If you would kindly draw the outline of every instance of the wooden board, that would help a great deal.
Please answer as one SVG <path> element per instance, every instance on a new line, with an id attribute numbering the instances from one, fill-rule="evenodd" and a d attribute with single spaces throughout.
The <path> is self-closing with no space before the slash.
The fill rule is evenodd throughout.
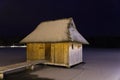
<path id="1" fill-rule="evenodd" d="M 38 64 L 47 62 L 44 60 L 34 60 L 36 61 L 31 61 L 23 62 L 15 64 L 4 66 L 0 67 L 0 72 L 4 72 L 9 71 L 20 68 L 29 66 Z"/>
<path id="2" fill-rule="evenodd" d="M 55 63 L 55 55 L 54 57 L 55 53 L 55 44 L 52 43 L 51 46 L 51 62 L 48 63 Z"/>
<path id="3" fill-rule="evenodd" d="M 11 71 L 22 68 L 32 66 L 29 68 L 33 68 L 33 66 L 37 64 L 44 63 L 47 61 L 43 60 L 34 60 L 36 61 L 31 61 L 23 62 L 15 64 L 4 66 L 0 67 L 0 79 L 3 79 L 4 77 L 4 73 L 7 72 Z"/>
<path id="4" fill-rule="evenodd" d="M 64 64 L 67 65 L 69 64 L 69 43 L 64 43 L 63 46 L 64 44 L 63 48 L 64 46 Z"/>

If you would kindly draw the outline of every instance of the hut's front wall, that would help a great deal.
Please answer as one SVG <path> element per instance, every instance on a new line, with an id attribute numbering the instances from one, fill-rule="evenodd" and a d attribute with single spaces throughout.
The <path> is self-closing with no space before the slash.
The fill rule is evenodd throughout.
<path id="1" fill-rule="evenodd" d="M 56 64 L 54 65 L 58 64 L 59 66 L 59 64 L 64 65 L 68 65 L 69 64 L 68 60 L 69 62 L 68 58 L 69 56 L 68 52 L 69 54 L 69 43 L 28 43 L 27 46 L 27 60 L 39 60 L 43 59 L 48 61 L 49 64 Z"/>
<path id="2" fill-rule="evenodd" d="M 27 60 L 39 60 L 43 59 L 48 61 L 47 64 L 57 65 L 68 66 L 68 67 L 78 63 L 82 62 L 82 44 L 74 43 L 69 43 L 65 42 L 67 43 L 28 43 L 27 46 Z"/>

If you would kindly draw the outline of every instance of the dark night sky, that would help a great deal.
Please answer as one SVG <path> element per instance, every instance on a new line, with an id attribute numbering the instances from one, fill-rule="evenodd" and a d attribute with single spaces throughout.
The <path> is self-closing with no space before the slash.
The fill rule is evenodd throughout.
<path id="1" fill-rule="evenodd" d="M 82 35 L 86 37 L 97 36 L 120 36 L 120 4 L 120 0 L 0 0 L 0 38 L 10 38 L 23 37 L 27 35 L 29 33 L 42 21 L 54 19 L 58 19 L 62 18 L 73 17 L 75 23 L 77 27 L 77 28 Z"/>

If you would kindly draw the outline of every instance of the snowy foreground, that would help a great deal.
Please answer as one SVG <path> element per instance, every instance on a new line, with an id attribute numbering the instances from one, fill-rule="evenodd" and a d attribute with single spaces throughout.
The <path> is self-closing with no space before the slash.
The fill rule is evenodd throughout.
<path id="1" fill-rule="evenodd" d="M 6 75 L 6 79 L 4 80 L 120 80 L 120 49 L 104 49 L 90 48 L 86 48 L 88 49 L 84 49 L 84 62 L 85 60 L 86 64 L 80 64 L 73 67 L 69 69 L 67 68 L 51 66 L 46 66 L 40 65 L 36 67 L 36 70 L 32 71 L 24 71 L 13 74 L 10 74 Z M 8 65 L 9 64 L 13 64 L 19 62 L 25 61 L 25 48 L 19 48 L 5 49 L 1 49 L 0 47 L 0 66 Z"/>

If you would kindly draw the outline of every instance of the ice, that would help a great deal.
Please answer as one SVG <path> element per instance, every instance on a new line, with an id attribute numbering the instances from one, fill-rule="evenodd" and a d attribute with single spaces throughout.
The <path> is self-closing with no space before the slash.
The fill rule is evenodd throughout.
<path id="1" fill-rule="evenodd" d="M 58 67 L 50 66 L 46 66 L 40 67 L 40 66 L 34 71 L 29 72 L 29 76 L 26 77 L 31 79 L 32 80 L 32 75 L 37 77 L 37 78 L 33 80 L 38 80 L 40 77 L 40 79 L 44 78 L 49 80 L 120 80 L 120 49 L 112 48 L 107 48 L 109 49 L 103 48 L 84 48 L 83 50 L 83 54 L 84 62 L 87 64 L 80 64 L 68 69 L 69 68 Z M 24 61 L 25 59 L 25 49 L 16 49 L 12 48 L 12 50 L 10 49 L 0 49 L 0 64 L 5 65 L 11 64 Z M 28 73 L 25 74 L 24 72 L 22 73 L 13 74 L 6 78 L 6 80 L 12 77 L 12 79 L 11 80 L 18 80 L 19 77 L 19 80 L 26 80 L 28 79 L 24 79 L 27 74 L 28 76 Z"/>

